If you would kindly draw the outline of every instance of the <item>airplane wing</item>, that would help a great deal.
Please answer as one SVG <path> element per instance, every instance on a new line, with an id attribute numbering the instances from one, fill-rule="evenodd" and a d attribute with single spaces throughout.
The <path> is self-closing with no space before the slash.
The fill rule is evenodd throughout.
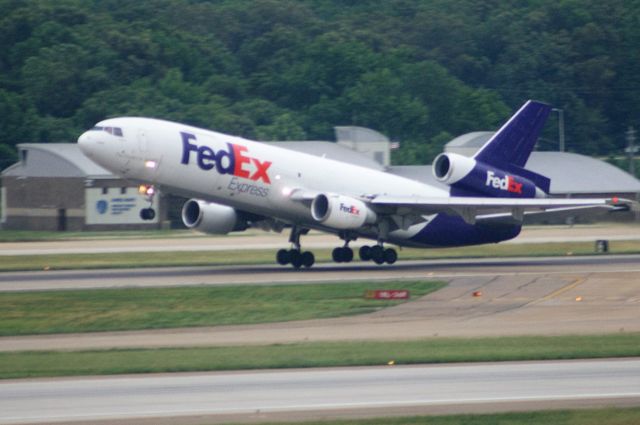
<path id="1" fill-rule="evenodd" d="M 502 198 L 472 197 L 439 197 L 435 198 L 423 197 L 409 197 L 377 196 L 368 201 L 370 205 L 391 214 L 402 216 L 407 215 L 428 215 L 440 213 L 461 216 L 467 223 L 472 224 L 480 220 L 506 218 L 510 217 L 520 222 L 524 220 L 525 215 L 574 211 L 578 213 L 587 209 L 602 208 L 609 210 L 628 210 L 634 201 L 617 198 L 599 198 L 595 199 L 583 198 L 528 198 L 524 199 Z"/>

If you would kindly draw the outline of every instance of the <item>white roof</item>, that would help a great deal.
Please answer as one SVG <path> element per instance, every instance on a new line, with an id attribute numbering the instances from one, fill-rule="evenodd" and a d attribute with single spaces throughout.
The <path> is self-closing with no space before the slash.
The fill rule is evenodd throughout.
<path id="1" fill-rule="evenodd" d="M 371 129 L 357 126 L 336 126 L 334 128 L 337 142 L 365 143 L 378 142 L 383 142 L 388 143 L 389 139 L 383 134 Z"/>
<path id="2" fill-rule="evenodd" d="M 495 133 L 490 131 L 475 131 L 477 132 L 472 132 L 461 135 L 453 139 L 446 144 L 445 150 L 452 148 L 456 148 L 460 147 L 465 148 L 474 148 L 474 147 L 478 149 L 484 145 L 491 137 Z"/>
<path id="3" fill-rule="evenodd" d="M 19 152 L 20 161 L 1 172 L 3 176 L 48 177 L 80 177 L 105 178 L 114 177 L 111 173 L 93 162 L 82 153 L 76 143 L 30 143 L 17 145 Z"/>
<path id="4" fill-rule="evenodd" d="M 561 152 L 533 152 L 526 165 L 527 169 L 543 175 L 551 179 L 550 193 L 571 193 L 575 194 L 590 193 L 623 193 L 640 192 L 640 181 L 619 168 L 601 160 L 575 153 Z"/>

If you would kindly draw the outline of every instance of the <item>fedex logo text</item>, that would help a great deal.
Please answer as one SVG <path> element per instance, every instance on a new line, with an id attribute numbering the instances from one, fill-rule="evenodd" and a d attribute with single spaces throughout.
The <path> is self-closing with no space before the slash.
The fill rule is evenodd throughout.
<path id="1" fill-rule="evenodd" d="M 192 152 L 195 152 L 196 162 L 199 168 L 206 171 L 214 169 L 221 174 L 230 174 L 234 176 L 245 178 L 255 181 L 261 180 L 268 185 L 271 182 L 267 171 L 273 162 L 268 161 L 264 161 L 245 155 L 248 151 L 247 147 L 231 143 L 227 143 L 227 150 L 221 149 L 216 152 L 210 147 L 203 145 L 199 146 L 191 141 L 197 141 L 196 135 L 184 132 L 180 132 L 183 145 L 182 164 L 188 165 L 190 161 Z"/>
<path id="2" fill-rule="evenodd" d="M 503 179 L 495 175 L 494 171 L 487 171 L 487 177 L 485 185 L 498 189 L 522 195 L 522 183 L 518 183 L 513 176 L 506 175 Z"/>
<path id="3" fill-rule="evenodd" d="M 343 203 L 340 203 L 340 211 L 348 213 L 354 215 L 358 215 L 361 213 L 360 212 L 354 205 L 348 206 Z"/>

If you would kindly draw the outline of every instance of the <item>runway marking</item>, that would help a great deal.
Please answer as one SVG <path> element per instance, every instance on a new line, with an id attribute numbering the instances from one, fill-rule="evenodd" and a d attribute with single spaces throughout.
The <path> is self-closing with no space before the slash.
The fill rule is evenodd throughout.
<path id="1" fill-rule="evenodd" d="M 571 283 L 537 300 L 532 301 L 532 302 L 528 304 L 536 304 L 544 302 L 552 299 L 570 290 L 575 288 L 586 281 L 586 278 L 580 277 L 577 278 Z"/>

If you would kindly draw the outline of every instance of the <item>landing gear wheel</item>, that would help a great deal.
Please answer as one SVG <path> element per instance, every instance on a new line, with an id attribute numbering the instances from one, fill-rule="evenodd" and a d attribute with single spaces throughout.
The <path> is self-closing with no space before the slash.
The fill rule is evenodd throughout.
<path id="1" fill-rule="evenodd" d="M 395 250 L 391 248 L 388 248 L 384 250 L 384 262 L 388 263 L 389 264 L 393 264 L 396 262 L 397 258 L 397 254 Z"/>
<path id="2" fill-rule="evenodd" d="M 286 265 L 290 262 L 290 258 L 289 251 L 285 249 L 281 249 L 277 251 L 276 258 L 278 264 L 282 265 Z"/>
<path id="3" fill-rule="evenodd" d="M 140 216 L 142 220 L 153 220 L 155 217 L 155 210 L 152 208 L 145 208 L 140 210 Z"/>
<path id="4" fill-rule="evenodd" d="M 342 262 L 341 249 L 343 249 L 339 247 L 332 249 L 332 260 L 337 263 L 338 263 Z"/>
<path id="5" fill-rule="evenodd" d="M 359 256 L 362 261 L 370 261 L 371 259 L 371 247 L 367 245 L 365 245 L 359 248 Z"/>
<path id="6" fill-rule="evenodd" d="M 302 264 L 305 268 L 309 268 L 314 264 L 315 260 L 314 254 L 310 251 L 306 251 L 301 254 L 301 260 Z"/>
<path id="7" fill-rule="evenodd" d="M 296 269 L 298 269 L 302 266 L 303 262 L 302 255 L 299 250 L 293 250 L 293 249 L 289 251 L 290 262 L 292 266 Z"/>
<path id="8" fill-rule="evenodd" d="M 332 252 L 332 257 L 333 261 L 338 263 L 347 262 L 351 262 L 353 259 L 353 250 L 348 247 L 336 247 Z"/>
<path id="9" fill-rule="evenodd" d="M 384 255 L 384 250 L 382 246 L 380 245 L 376 245 L 372 247 L 371 248 L 370 252 L 372 260 L 377 264 L 382 264 L 385 262 Z"/>

